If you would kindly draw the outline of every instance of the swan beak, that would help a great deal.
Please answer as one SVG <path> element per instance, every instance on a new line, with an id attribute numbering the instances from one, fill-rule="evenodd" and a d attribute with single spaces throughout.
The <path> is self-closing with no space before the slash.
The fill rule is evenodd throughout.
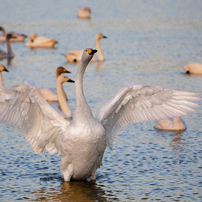
<path id="1" fill-rule="evenodd" d="M 7 69 L 4 67 L 3 71 L 9 72 L 8 69 Z"/>
<path id="2" fill-rule="evenodd" d="M 103 38 L 107 38 L 108 37 L 103 35 Z"/>
<path id="3" fill-rule="evenodd" d="M 98 50 L 93 50 L 93 48 L 89 54 L 92 55 L 94 55 L 97 51 Z"/>
<path id="4" fill-rule="evenodd" d="M 71 73 L 71 72 L 65 69 L 64 72 L 65 73 Z"/>
<path id="5" fill-rule="evenodd" d="M 72 80 L 67 77 L 66 76 L 67 82 L 75 83 L 73 82 L 76 82 Z"/>

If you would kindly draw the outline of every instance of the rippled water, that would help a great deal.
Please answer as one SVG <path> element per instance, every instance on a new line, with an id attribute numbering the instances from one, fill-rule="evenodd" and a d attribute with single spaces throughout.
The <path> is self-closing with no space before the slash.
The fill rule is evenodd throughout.
<path id="1" fill-rule="evenodd" d="M 1 25 L 8 31 L 13 30 L 27 34 L 35 32 L 39 35 L 56 38 L 59 42 L 54 49 L 28 49 L 23 42 L 11 44 L 15 55 L 14 59 L 7 66 L 7 60 L 0 61 L 8 67 L 10 73 L 3 73 L 4 84 L 9 87 L 18 84 L 22 84 L 23 79 L 27 79 L 37 87 L 55 87 L 55 69 L 59 66 L 63 66 L 73 73 L 68 76 L 74 80 L 77 67 L 77 64 L 67 63 L 65 58 L 60 55 L 68 49 L 84 49 L 88 47 L 95 48 L 94 35 L 99 32 L 109 37 L 100 41 L 102 49 L 106 59 L 103 63 L 91 63 L 86 72 L 84 80 L 84 88 L 86 97 L 91 108 L 96 113 L 97 108 L 105 103 L 111 98 L 122 88 L 131 83 L 141 84 L 158 85 L 168 88 L 196 92 L 201 92 L 202 76 L 185 75 L 182 68 L 183 65 L 194 62 L 202 63 L 202 4 L 200 0 L 192 1 L 188 0 L 170 1 L 127 0 L 123 1 L 119 0 L 97 1 L 90 0 L 78 1 L 41 1 L 37 0 L 33 1 L 17 0 L 19 1 L 0 1 Z M 0 124 L 0 190 L 0 201 L 7 201 L 105 201 L 202 201 L 202 140 L 201 107 L 196 113 L 183 117 L 187 125 L 187 130 L 183 132 L 164 132 L 153 129 L 154 123 L 150 122 L 135 124 L 129 124 L 125 129 L 119 141 L 112 151 L 106 150 L 103 160 L 103 166 L 98 170 L 96 182 L 87 181 L 64 183 L 60 176 L 59 155 L 35 155 L 31 147 L 16 127 Z M 76 18 L 76 10 L 83 6 L 89 6 L 92 10 L 92 17 L 89 21 Z M 74 89 L 71 84 L 63 84 L 70 99 L 69 104 L 73 109 L 75 100 Z M 0 42 L 0 49 L 6 50 L 5 43 Z"/>

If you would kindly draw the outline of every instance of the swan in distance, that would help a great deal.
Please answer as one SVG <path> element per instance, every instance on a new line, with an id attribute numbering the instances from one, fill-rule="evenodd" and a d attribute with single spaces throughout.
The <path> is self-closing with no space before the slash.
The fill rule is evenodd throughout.
<path id="1" fill-rule="evenodd" d="M 4 28 L 1 26 L 0 25 L 0 30 L 2 33 L 0 36 L 0 41 L 6 41 L 6 34 L 11 34 L 13 38 L 10 39 L 11 42 L 17 42 L 24 41 L 27 37 L 27 35 L 19 33 L 13 31 L 9 32 L 6 32 Z"/>
<path id="2" fill-rule="evenodd" d="M 67 50 L 68 54 L 62 54 L 68 61 L 69 62 L 77 62 L 81 60 L 81 55 L 82 57 L 83 50 Z M 98 52 L 98 56 L 97 58 L 94 56 L 91 61 L 93 62 L 100 61 L 104 61 L 104 59 L 105 59 L 100 47 L 99 40 L 103 38 L 107 38 L 106 36 L 100 33 L 96 34 L 95 38 L 96 48 Z"/>
<path id="3" fill-rule="evenodd" d="M 8 72 L 9 72 L 3 64 L 0 64 L 0 86 L 4 86 L 2 78 L 2 73 L 3 71 Z"/>
<path id="4" fill-rule="evenodd" d="M 43 96 L 47 101 L 58 101 L 58 97 L 57 88 L 40 88 L 38 89 Z M 56 80 L 61 74 L 66 73 L 71 73 L 71 72 L 66 70 L 64 67 L 61 66 L 57 68 L 56 71 Z M 62 90 L 66 100 L 67 100 L 67 96 L 64 90 L 63 86 L 62 85 Z"/>
<path id="5" fill-rule="evenodd" d="M 125 88 L 118 93 L 108 104 L 101 108 L 98 120 L 94 118 L 85 98 L 83 90 L 83 77 L 87 66 L 96 51 L 89 48 L 84 51 L 76 73 L 75 86 L 75 106 L 74 115 L 71 121 L 66 120 L 54 111 L 47 102 L 35 88 L 31 86 L 14 86 L 9 89 L 4 87 L 0 87 L 0 122 L 5 123 L 11 123 L 15 124 L 19 127 L 36 154 L 47 151 L 51 154 L 56 153 L 61 154 L 60 169 L 61 167 L 61 175 L 65 181 L 76 180 L 84 180 L 90 177 L 92 181 L 96 179 L 96 171 L 102 164 L 102 158 L 106 147 L 112 148 L 119 136 L 120 129 L 129 123 L 135 123 L 143 121 L 152 121 L 184 115 L 188 112 L 195 112 L 194 109 L 200 106 L 192 101 L 201 101 L 200 93 L 193 93 L 174 90 L 164 89 L 160 87 L 155 87 L 139 85 L 134 85 Z"/>
<path id="6" fill-rule="evenodd" d="M 14 58 L 14 55 L 10 45 L 10 39 L 13 38 L 11 34 L 7 34 L 6 37 L 7 52 L 8 53 L 4 52 L 6 51 L 0 50 L 0 59 L 9 58 Z"/>
<path id="7" fill-rule="evenodd" d="M 160 120 L 156 121 L 156 123 L 154 127 L 155 129 L 164 130 L 186 130 L 186 125 L 182 118 L 180 117 L 175 117 L 173 118 L 169 118 L 162 120 Z"/>
<path id="8" fill-rule="evenodd" d="M 78 9 L 77 13 L 77 17 L 82 18 L 88 18 L 86 19 L 90 18 L 91 10 L 89 7 L 82 7 L 84 8 Z"/>
<path id="9" fill-rule="evenodd" d="M 195 64 L 189 64 L 184 66 L 183 68 L 185 72 L 189 74 L 189 73 L 192 74 L 202 74 L 202 64 L 198 63 L 193 63 Z"/>
<path id="10" fill-rule="evenodd" d="M 43 48 L 44 47 L 48 48 L 52 47 L 57 43 L 59 42 L 55 40 L 56 39 L 40 36 L 38 37 L 36 33 L 31 33 L 29 37 L 30 39 L 30 41 L 27 41 L 26 44 L 27 47 L 39 47 Z"/>

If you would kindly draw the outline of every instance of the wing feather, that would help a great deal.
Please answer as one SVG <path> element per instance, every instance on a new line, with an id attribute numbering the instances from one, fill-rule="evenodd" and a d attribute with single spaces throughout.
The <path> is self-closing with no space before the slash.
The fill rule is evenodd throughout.
<path id="1" fill-rule="evenodd" d="M 0 87 L 0 122 L 5 123 L 12 123 L 18 126 L 22 132 L 25 136 L 27 140 L 31 145 L 35 153 L 38 153 L 47 151 L 51 154 L 56 153 L 60 153 L 60 147 L 63 136 L 66 134 L 66 129 L 69 123 L 54 110 L 47 102 L 43 97 L 34 87 L 26 85 L 27 86 L 15 86 L 8 89 L 4 87 Z"/>
<path id="2" fill-rule="evenodd" d="M 133 86 L 125 88 L 118 93 L 107 105 L 101 108 L 99 116 L 100 123 L 103 125 L 106 130 L 107 146 L 110 148 L 112 148 L 114 144 L 118 139 L 121 133 L 119 132 L 126 124 L 131 123 L 135 123 L 143 121 L 153 121 L 158 120 L 185 115 L 189 112 L 196 112 L 195 108 L 200 106 L 192 101 L 201 101 L 200 93 L 194 93 L 174 90 L 164 89 L 160 87 L 156 87 L 137 85 L 133 85 Z"/>

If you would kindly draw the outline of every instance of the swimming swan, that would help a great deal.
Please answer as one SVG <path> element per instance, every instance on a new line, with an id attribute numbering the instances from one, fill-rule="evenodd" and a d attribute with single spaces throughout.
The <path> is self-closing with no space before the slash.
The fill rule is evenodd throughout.
<path id="1" fill-rule="evenodd" d="M 11 34 L 7 34 L 6 37 L 7 50 L 7 54 L 5 51 L 1 50 L 0 51 L 0 59 L 9 58 L 14 58 L 14 55 L 10 45 L 10 39 L 13 38 Z"/>
<path id="2" fill-rule="evenodd" d="M 4 71 L 9 72 L 3 64 L 0 64 L 0 86 L 4 86 L 2 78 L 2 72 Z"/>
<path id="3" fill-rule="evenodd" d="M 91 10 L 89 7 L 84 7 L 80 9 L 78 9 L 77 13 L 77 17 L 80 18 L 90 18 Z"/>
<path id="4" fill-rule="evenodd" d="M 58 96 L 57 89 L 55 88 L 40 88 L 38 89 L 43 96 L 47 101 L 58 101 Z M 71 73 L 71 72 L 66 70 L 64 67 L 61 66 L 57 68 L 56 71 L 56 80 L 61 74 L 66 73 Z M 68 99 L 63 87 L 62 85 L 62 90 L 66 100 Z"/>
<path id="5" fill-rule="evenodd" d="M 183 121 L 181 117 L 176 117 L 174 118 L 169 118 L 162 120 L 156 121 L 156 123 L 154 127 L 155 129 L 164 130 L 186 130 L 186 125 L 184 121 Z"/>
<path id="6" fill-rule="evenodd" d="M 60 161 L 61 174 L 65 181 L 76 180 L 84 180 L 90 177 L 92 181 L 96 179 L 96 171 L 102 164 L 102 157 L 107 146 L 111 149 L 120 135 L 118 132 L 128 123 L 135 123 L 143 121 L 153 121 L 170 117 L 186 115 L 186 112 L 195 112 L 194 108 L 199 107 L 199 105 L 192 102 L 201 100 L 200 93 L 194 93 L 165 89 L 159 87 L 155 87 L 139 85 L 135 85 L 125 88 L 118 93 L 106 106 L 102 107 L 99 115 L 99 119 L 94 118 L 85 98 L 83 91 L 83 77 L 87 66 L 96 51 L 92 49 L 86 49 L 83 53 L 76 75 L 75 84 L 75 106 L 74 115 L 72 121 L 67 121 L 53 110 L 47 102 L 35 88 L 30 86 L 14 86 L 9 89 L 4 87 L 0 87 L 0 122 L 5 123 L 12 123 L 17 125 L 31 145 L 36 154 L 47 151 L 51 154 L 56 153 L 61 154 L 61 163 Z"/>
<path id="7" fill-rule="evenodd" d="M 45 47 L 48 48 L 52 47 L 57 43 L 59 42 L 55 40 L 56 39 L 45 37 L 41 37 L 43 36 L 38 37 L 36 33 L 31 33 L 29 37 L 30 37 L 30 41 L 26 42 L 26 46 L 29 47 L 43 47 L 41 48 Z"/>
<path id="8" fill-rule="evenodd" d="M 189 74 L 189 73 L 192 74 L 202 74 L 202 64 L 198 63 L 193 63 L 195 64 L 189 64 L 183 67 L 184 71 Z"/>
<path id="9" fill-rule="evenodd" d="M 67 52 L 70 54 L 62 54 L 68 61 L 69 62 L 77 62 L 81 60 L 81 55 L 82 57 L 83 50 L 68 50 Z M 103 38 L 108 38 L 102 34 L 98 33 L 97 35 L 96 33 L 95 40 L 96 46 L 98 57 L 97 59 L 95 56 L 94 56 L 91 61 L 93 62 L 98 61 L 104 61 L 104 56 L 101 50 L 100 43 L 99 45 L 99 40 Z"/>
<path id="10" fill-rule="evenodd" d="M 10 39 L 11 42 L 18 42 L 26 40 L 24 39 L 27 38 L 27 35 L 11 31 L 12 32 L 6 32 L 4 28 L 0 26 L 0 30 L 2 33 L 0 36 L 0 41 L 6 41 L 6 34 L 11 34 L 13 38 Z"/>

